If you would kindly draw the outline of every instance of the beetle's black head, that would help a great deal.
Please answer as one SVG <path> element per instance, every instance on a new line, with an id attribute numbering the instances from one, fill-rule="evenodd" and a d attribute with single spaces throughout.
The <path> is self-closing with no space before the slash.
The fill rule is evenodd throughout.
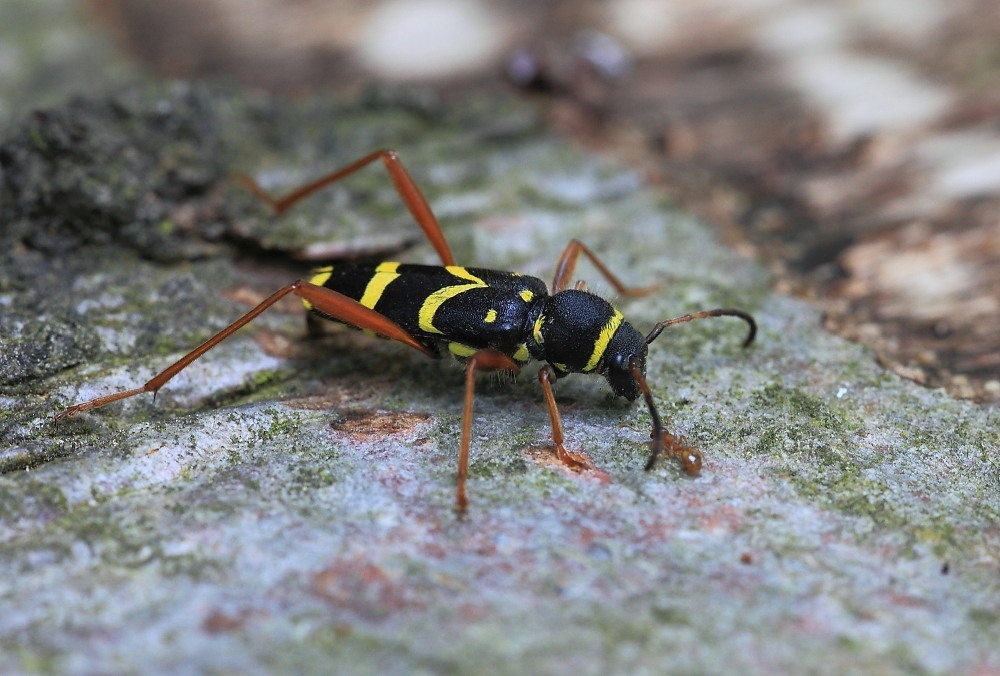
<path id="1" fill-rule="evenodd" d="M 646 358 L 648 350 L 644 337 L 627 321 L 623 321 L 609 343 L 605 351 L 600 372 L 607 380 L 616 396 L 622 396 L 633 402 L 641 393 L 640 386 L 631 373 L 629 367 L 630 359 L 634 358 L 641 373 L 645 376 L 646 368 Z"/>

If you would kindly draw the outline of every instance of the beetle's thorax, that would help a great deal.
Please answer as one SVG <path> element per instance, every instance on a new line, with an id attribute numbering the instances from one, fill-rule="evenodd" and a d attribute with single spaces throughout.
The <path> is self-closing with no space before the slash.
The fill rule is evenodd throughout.
<path id="1" fill-rule="evenodd" d="M 638 395 L 638 389 L 628 371 L 628 359 L 633 356 L 638 357 L 644 370 L 646 346 L 642 336 L 625 320 L 621 313 L 603 298 L 585 291 L 568 289 L 542 299 L 529 315 L 530 325 L 526 327 L 528 349 L 534 358 L 551 364 L 558 376 L 574 373 L 599 373 L 607 378 L 615 393 L 633 399 Z"/>

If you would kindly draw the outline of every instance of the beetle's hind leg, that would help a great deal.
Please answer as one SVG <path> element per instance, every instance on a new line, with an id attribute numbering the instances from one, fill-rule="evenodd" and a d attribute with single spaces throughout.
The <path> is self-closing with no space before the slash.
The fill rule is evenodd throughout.
<path id="1" fill-rule="evenodd" d="M 280 289 L 228 326 L 213 336 L 138 388 L 103 396 L 71 406 L 57 415 L 56 419 L 74 415 L 124 399 L 148 392 L 155 394 L 170 380 L 194 361 L 247 324 L 280 299 L 290 293 L 297 295 L 319 311 L 357 327 L 371 330 L 377 334 L 408 345 L 432 357 L 436 356 L 434 352 L 393 321 L 349 298 L 331 290 L 315 285 L 303 280 L 299 280 Z"/>
<path id="2" fill-rule="evenodd" d="M 356 172 L 376 160 L 381 159 L 399 196 L 438 254 L 443 264 L 447 266 L 454 265 L 454 258 L 440 226 L 425 197 L 400 160 L 396 151 L 383 149 L 365 156 L 350 164 L 296 189 L 281 198 L 273 198 L 250 177 L 243 174 L 236 174 L 234 178 L 242 186 L 273 209 L 276 214 L 281 214 L 298 202 L 312 194 Z"/>

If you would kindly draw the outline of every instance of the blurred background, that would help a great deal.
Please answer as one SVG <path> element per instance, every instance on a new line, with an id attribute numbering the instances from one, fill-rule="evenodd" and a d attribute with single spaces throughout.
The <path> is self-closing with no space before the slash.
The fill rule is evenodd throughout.
<path id="1" fill-rule="evenodd" d="M 229 79 L 283 96 L 304 97 L 316 92 L 351 94 L 374 82 L 422 83 L 442 94 L 506 88 L 539 99 L 551 125 L 587 147 L 614 155 L 641 169 L 677 203 L 715 223 L 730 246 L 770 267 L 776 291 L 810 298 L 824 308 L 826 329 L 870 345 L 882 364 L 908 378 L 965 399 L 996 400 L 1000 392 L 1000 0 L 139 0 L 0 0 L 0 128 L 10 125 L 34 107 L 61 103 L 70 93 L 95 93 L 143 77 Z"/>

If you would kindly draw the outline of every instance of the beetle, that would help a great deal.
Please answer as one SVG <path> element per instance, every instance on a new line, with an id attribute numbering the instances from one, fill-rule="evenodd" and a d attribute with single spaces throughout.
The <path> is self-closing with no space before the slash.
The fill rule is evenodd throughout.
<path id="1" fill-rule="evenodd" d="M 381 149 L 275 200 L 248 176 L 237 176 L 238 181 L 279 215 L 301 199 L 381 159 L 401 199 L 436 251 L 442 266 L 417 265 L 386 261 L 378 264 L 339 264 L 315 270 L 311 278 L 298 280 L 274 292 L 254 308 L 138 388 L 98 397 L 66 408 L 57 417 L 71 416 L 146 392 L 155 393 L 184 368 L 288 294 L 299 296 L 306 310 L 310 334 L 315 332 L 318 320 L 333 320 L 407 345 L 434 359 L 449 354 L 466 365 L 465 396 L 456 493 L 456 508 L 463 513 L 468 505 L 466 489 L 476 371 L 514 371 L 532 361 L 542 362 L 538 375 L 551 419 L 553 443 L 559 460 L 573 468 L 586 465 L 565 449 L 562 425 L 551 384 L 573 372 L 603 376 L 614 394 L 633 401 L 642 395 L 652 418 L 651 451 L 644 469 L 649 471 L 663 452 L 679 458 L 688 473 L 697 474 L 702 466 L 702 454 L 665 430 L 645 378 L 648 347 L 667 327 L 707 317 L 731 316 L 744 320 L 750 327 L 742 346 L 749 347 L 758 331 L 754 318 L 744 310 L 719 308 L 688 314 L 659 322 L 643 337 L 611 303 L 588 291 L 584 282 L 567 288 L 581 254 L 585 256 L 622 296 L 641 296 L 655 291 L 655 287 L 631 288 L 621 283 L 589 248 L 576 239 L 569 243 L 559 259 L 550 289 L 542 279 L 512 272 L 458 266 L 428 202 L 394 151 Z"/>

